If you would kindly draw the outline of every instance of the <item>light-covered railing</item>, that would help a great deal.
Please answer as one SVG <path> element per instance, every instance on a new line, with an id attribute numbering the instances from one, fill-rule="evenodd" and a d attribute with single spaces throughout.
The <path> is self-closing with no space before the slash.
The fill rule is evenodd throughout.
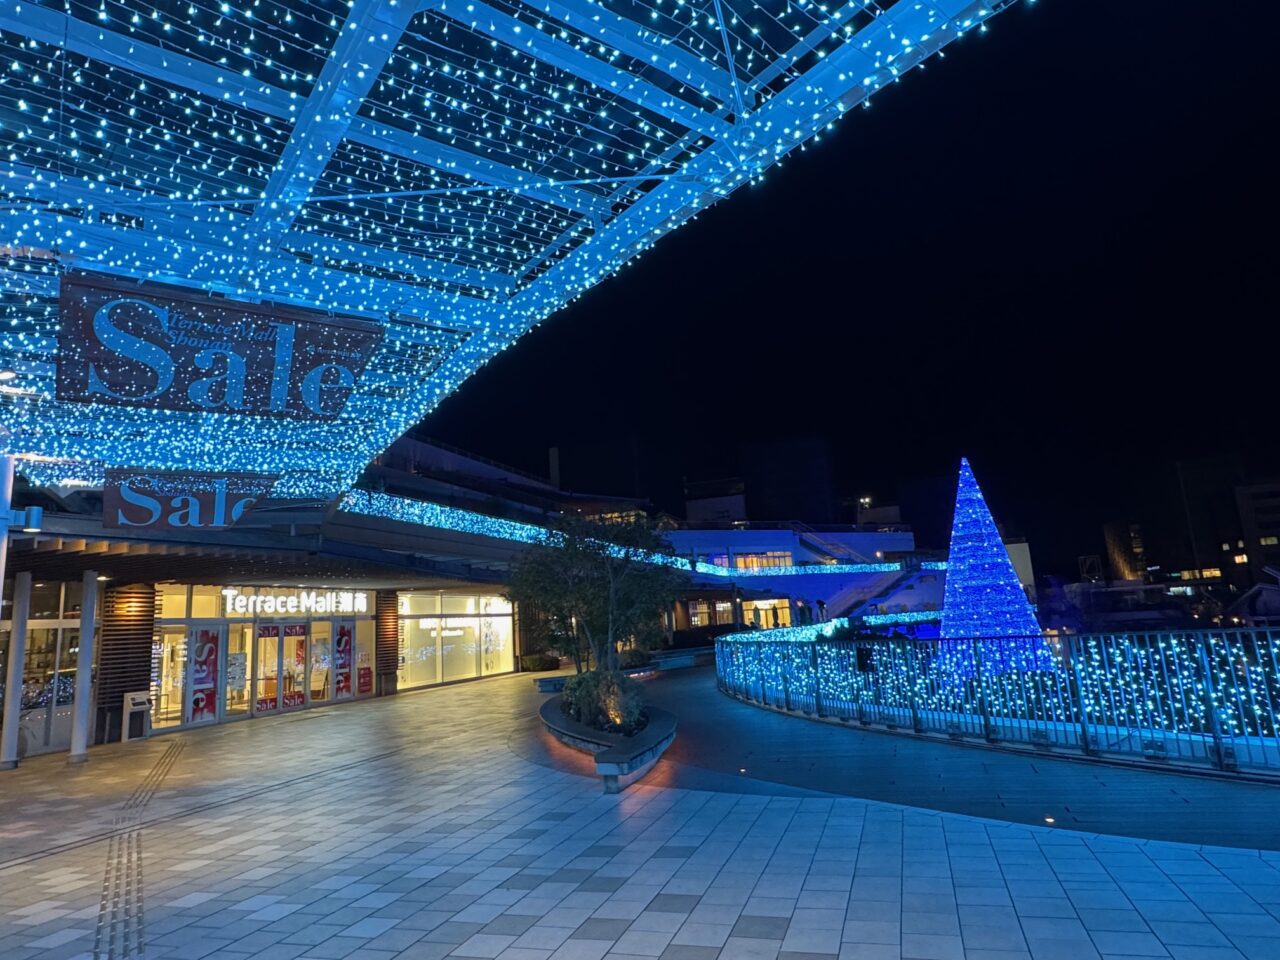
<path id="1" fill-rule="evenodd" d="M 977 739 L 1101 757 L 1196 765 L 1280 776 L 1280 632 L 1261 630 L 1197 631 L 961 640 L 832 637 L 811 629 L 725 635 L 716 641 L 718 684 L 726 693 L 770 707 L 904 731 Z"/>

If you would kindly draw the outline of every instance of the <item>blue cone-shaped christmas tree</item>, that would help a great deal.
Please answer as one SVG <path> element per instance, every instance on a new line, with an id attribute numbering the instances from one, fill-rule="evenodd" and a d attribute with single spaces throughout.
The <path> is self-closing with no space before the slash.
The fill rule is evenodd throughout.
<path id="1" fill-rule="evenodd" d="M 1041 637 L 1041 630 L 967 459 L 961 463 L 945 585 L 941 635 L 944 641 L 977 638 L 1019 638 L 980 643 L 982 670 L 989 675 L 1018 670 L 1053 670 L 1054 656 Z M 944 662 L 962 676 L 969 676 L 974 669 L 971 644 L 944 645 Z"/>

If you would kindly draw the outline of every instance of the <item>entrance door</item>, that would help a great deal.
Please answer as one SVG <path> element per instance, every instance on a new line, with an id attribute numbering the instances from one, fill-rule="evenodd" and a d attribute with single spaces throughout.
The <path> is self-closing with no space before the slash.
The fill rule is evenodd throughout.
<path id="1" fill-rule="evenodd" d="M 282 625 L 281 670 L 281 705 L 284 711 L 303 707 L 307 704 L 308 650 L 307 624 L 303 623 Z"/>
<path id="2" fill-rule="evenodd" d="M 254 672 L 254 713 L 258 715 L 278 711 L 280 707 L 281 647 L 281 626 L 274 624 L 259 624 L 257 631 L 256 654 L 256 668 Z"/>
<path id="3" fill-rule="evenodd" d="M 331 623 L 327 621 L 313 621 L 310 626 L 310 670 L 308 684 L 310 703 L 315 704 L 326 702 L 334 697 L 335 676 Z"/>
<path id="4" fill-rule="evenodd" d="M 152 649 L 151 681 L 152 727 L 158 729 L 181 724 L 184 720 L 187 665 L 187 628 L 182 626 L 164 628 Z"/>

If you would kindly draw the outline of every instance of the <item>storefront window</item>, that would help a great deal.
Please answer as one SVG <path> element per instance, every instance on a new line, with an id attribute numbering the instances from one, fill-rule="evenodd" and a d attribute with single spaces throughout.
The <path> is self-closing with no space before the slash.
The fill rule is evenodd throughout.
<path id="1" fill-rule="evenodd" d="M 478 605 L 481 599 L 474 596 L 443 596 L 442 601 L 442 614 L 476 614 L 478 610 Z"/>
<path id="2" fill-rule="evenodd" d="M 194 619 L 207 619 L 218 618 L 223 615 L 222 606 L 222 597 L 217 586 L 192 586 L 191 591 L 191 609 L 190 616 Z"/>
<path id="3" fill-rule="evenodd" d="M 409 687 L 441 683 L 440 668 L 440 619 L 435 617 L 401 619 L 401 630 L 402 664 L 399 681 Z"/>
<path id="4" fill-rule="evenodd" d="M 502 596 L 428 593 L 400 594 L 400 667 L 397 681 L 403 689 L 509 672 L 514 669 L 514 634 L 511 602 Z"/>
<path id="5" fill-rule="evenodd" d="M 375 642 L 375 629 L 373 620 L 356 620 L 355 677 L 355 696 L 366 696 L 374 693 Z"/>
<path id="6" fill-rule="evenodd" d="M 458 617 L 441 619 L 442 677 L 443 681 L 447 682 L 479 676 L 477 659 L 479 644 L 478 630 L 479 624 L 477 618 Z"/>
<path id="7" fill-rule="evenodd" d="M 183 697 L 185 685 L 187 634 L 186 627 L 161 629 L 157 640 L 153 643 L 151 677 L 152 727 L 157 728 L 177 725 L 183 722 Z"/>
<path id="8" fill-rule="evenodd" d="M 413 594 L 400 594 L 399 599 L 399 612 L 403 615 L 437 615 L 441 612 L 440 607 L 440 595 L 436 593 L 417 593 Z"/>
<path id="9" fill-rule="evenodd" d="M 245 715 L 248 711 L 250 703 L 250 686 L 251 680 L 249 666 L 252 653 L 252 626 L 248 624 L 232 624 L 229 628 L 225 674 L 225 713 L 228 717 Z"/>
<path id="10" fill-rule="evenodd" d="M 319 621 L 311 624 L 309 689 L 312 703 L 321 703 L 332 699 L 334 679 L 333 660 L 333 639 L 331 635 L 331 624 L 326 621 Z"/>
<path id="11" fill-rule="evenodd" d="M 37 582 L 32 584 L 30 597 L 29 620 L 48 620 L 60 618 L 61 582 Z"/>
<path id="12" fill-rule="evenodd" d="M 63 601 L 63 618 L 79 618 L 82 604 L 83 586 L 82 581 L 70 581 L 64 584 Z"/>
<path id="13" fill-rule="evenodd" d="M 481 674 L 486 675 L 510 672 L 514 669 L 513 623 L 510 616 L 487 616 L 480 619 L 481 639 Z"/>
<path id="14" fill-rule="evenodd" d="M 158 604 L 157 616 L 161 619 L 185 619 L 187 615 L 187 603 L 188 587 L 184 584 L 161 583 L 156 585 Z"/>

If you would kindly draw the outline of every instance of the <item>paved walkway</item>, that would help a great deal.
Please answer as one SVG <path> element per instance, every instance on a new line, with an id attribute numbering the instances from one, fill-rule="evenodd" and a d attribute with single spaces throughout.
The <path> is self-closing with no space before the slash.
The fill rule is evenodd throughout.
<path id="1" fill-rule="evenodd" d="M 593 960 L 635 958 L 754 960 L 1076 960 L 1144 956 L 1194 960 L 1275 960 L 1280 957 L 1280 854 L 1123 840 L 924 811 L 733 778 L 747 793 L 639 785 L 621 796 L 604 796 L 596 780 L 522 757 L 510 747 L 539 702 L 528 680 L 518 676 L 94 750 L 84 768 L 67 768 L 58 757 L 39 758 L 0 778 L 0 958 L 146 957 L 158 960 L 500 957 L 504 960 Z"/>
<path id="2" fill-rule="evenodd" d="M 717 693 L 713 668 L 677 671 L 648 684 L 652 700 L 680 717 L 680 735 L 664 759 L 677 767 L 666 776 L 673 785 L 724 789 L 724 783 L 703 779 L 709 774 L 732 778 L 745 768 L 748 777 L 799 788 L 1038 825 L 1051 817 L 1057 827 L 1148 839 L 1280 850 L 1280 786 L 1093 763 L 1026 752 L 1000 751 L 937 740 L 865 730 L 857 726 L 822 723 L 769 711 Z"/>

